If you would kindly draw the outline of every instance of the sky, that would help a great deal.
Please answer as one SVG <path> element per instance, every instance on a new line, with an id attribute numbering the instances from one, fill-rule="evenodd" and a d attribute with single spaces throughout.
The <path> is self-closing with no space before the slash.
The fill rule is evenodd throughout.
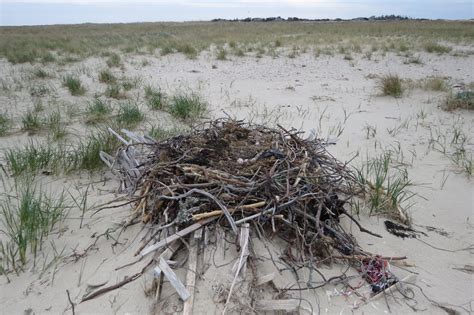
<path id="1" fill-rule="evenodd" d="M 473 19 L 474 0 L 299 0 L 167 0 L 102 0 L 98 1 L 84 0 L 0 0 L 0 26 L 27 25 L 65 24 L 90 23 L 117 23 L 167 21 L 198 21 L 219 18 L 229 19 L 251 17 L 268 17 L 272 16 L 310 18 L 346 18 L 365 17 L 394 14 L 416 18 L 445 19 Z"/>

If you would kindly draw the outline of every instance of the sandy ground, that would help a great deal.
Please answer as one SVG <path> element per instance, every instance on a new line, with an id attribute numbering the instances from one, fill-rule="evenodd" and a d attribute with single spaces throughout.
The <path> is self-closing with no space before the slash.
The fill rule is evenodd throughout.
<path id="1" fill-rule="evenodd" d="M 352 163 L 356 165 L 366 156 L 374 156 L 384 149 L 394 151 L 399 162 L 406 166 L 411 180 L 416 184 L 411 189 L 418 194 L 410 211 L 415 229 L 425 232 L 419 239 L 400 239 L 385 231 L 382 217 L 360 216 L 361 223 L 369 229 L 382 235 L 381 240 L 362 233 L 346 222 L 363 248 L 371 252 L 391 256 L 407 256 L 412 267 L 390 267 L 400 279 L 409 274 L 417 275 L 410 299 L 403 299 L 400 294 L 356 307 L 362 300 L 353 292 L 342 292 L 341 286 L 329 286 L 316 290 L 287 292 L 285 297 L 303 298 L 299 313 L 356 314 L 406 313 L 443 314 L 447 312 L 427 300 L 447 305 L 464 314 L 474 310 L 474 275 L 456 268 L 473 265 L 474 189 L 472 180 L 444 154 L 430 148 L 430 139 L 444 137 L 448 147 L 456 126 L 469 136 L 473 135 L 474 113 L 465 111 L 445 112 L 438 106 L 447 93 L 412 89 L 399 99 L 379 95 L 376 76 L 396 72 L 401 78 L 417 80 L 432 76 L 443 76 L 451 84 L 473 82 L 474 57 L 456 57 L 421 53 L 422 64 L 403 64 L 405 58 L 392 54 L 365 59 L 344 60 L 340 55 L 315 57 L 308 53 L 293 58 L 247 57 L 218 62 L 212 54 L 203 53 L 197 60 L 190 60 L 180 55 L 169 55 L 162 57 L 124 56 L 125 68 L 115 72 L 142 78 L 142 85 L 151 84 L 171 93 L 179 88 L 198 90 L 209 103 L 208 117 L 230 116 L 271 125 L 278 123 L 307 131 L 314 130 L 318 136 L 336 141 L 329 149 L 338 159 L 346 161 L 360 154 Z M 24 272 L 0 277 L 0 314 L 55 314 L 72 313 L 66 291 L 70 292 L 72 301 L 77 303 L 91 286 L 115 282 L 140 270 L 140 263 L 115 272 L 114 268 L 130 263 L 140 240 L 141 226 L 131 226 L 115 240 L 103 234 L 127 217 L 129 206 L 101 211 L 93 216 L 88 212 L 80 229 L 80 209 L 71 209 L 67 218 L 46 242 L 55 246 L 65 259 L 54 261 L 52 251 L 44 250 L 37 266 L 31 266 Z M 232 280 L 231 268 L 238 252 L 218 235 L 211 238 L 200 256 L 194 314 L 221 313 L 225 298 L 224 292 Z M 117 290 L 76 306 L 76 314 L 146 313 L 167 314 L 180 312 L 182 304 L 165 282 L 161 303 L 155 306 L 153 298 L 146 295 L 153 277 L 151 270 L 139 279 Z M 83 110 L 94 94 L 105 91 L 105 85 L 97 81 L 97 70 L 104 68 L 104 60 L 94 58 L 75 64 L 48 68 L 58 77 L 47 80 L 53 92 L 47 99 L 63 110 Z M 84 173 L 63 177 L 46 176 L 42 181 L 53 190 L 85 191 L 90 182 L 88 206 L 100 204 L 116 198 L 117 182 L 107 170 L 92 175 Z M 0 94 L 0 104 L 18 123 L 16 131 L 0 139 L 0 150 L 25 142 L 32 137 L 19 130 L 21 116 L 32 104 L 28 87 Z M 276 272 L 275 287 L 284 288 L 295 283 L 295 275 L 289 270 L 278 271 L 268 255 L 278 256 L 284 247 L 275 239 L 271 245 L 258 240 L 254 234 L 254 252 L 259 258 L 255 268 L 258 275 Z M 88 90 L 86 96 L 72 97 L 61 85 L 60 74 L 73 71 L 79 73 Z M 20 79 L 32 66 L 12 65 L 0 60 L 0 77 Z M 137 130 L 145 132 L 152 123 L 171 124 L 169 115 L 159 112 L 147 112 L 147 122 Z M 69 126 L 71 141 L 87 132 L 81 115 L 72 117 Z M 297 272 L 301 283 L 320 280 L 303 268 Z M 341 273 L 343 266 L 322 267 L 321 271 L 329 277 Z M 267 285 L 257 291 L 261 297 L 274 297 L 276 291 Z M 360 294 L 368 294 L 368 287 L 358 279 L 353 283 L 361 285 Z M 365 126 L 376 127 L 376 134 L 368 137 Z M 144 95 L 141 87 L 130 92 L 131 97 Z M 231 308 L 231 313 L 250 312 L 249 308 Z M 470 138 L 465 148 L 472 153 L 474 143 Z M 149 65 L 141 66 L 142 59 L 148 60 Z M 184 278 L 184 266 L 177 273 Z M 243 305 L 250 302 L 241 296 Z M 40 80 L 29 80 L 33 85 Z"/>

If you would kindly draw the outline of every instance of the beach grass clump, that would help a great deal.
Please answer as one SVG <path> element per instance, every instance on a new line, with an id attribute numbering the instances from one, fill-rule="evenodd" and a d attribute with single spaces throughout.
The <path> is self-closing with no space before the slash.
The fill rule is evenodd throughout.
<path id="1" fill-rule="evenodd" d="M 423 89 L 427 90 L 436 91 L 445 91 L 447 90 L 447 86 L 445 81 L 443 78 L 439 77 L 431 77 L 424 80 L 423 81 L 422 85 Z"/>
<path id="2" fill-rule="evenodd" d="M 119 112 L 117 118 L 117 122 L 120 126 L 133 127 L 143 120 L 145 117 L 143 113 L 140 109 L 137 103 L 131 102 L 125 102 L 127 103 L 123 103 L 120 105 Z"/>
<path id="3" fill-rule="evenodd" d="M 114 154 L 117 149 L 121 144 L 117 138 L 106 129 L 98 129 L 96 132 L 89 134 L 85 140 L 81 141 L 78 147 L 75 151 L 76 159 L 75 169 L 82 170 L 88 170 L 90 171 L 102 168 L 104 164 L 100 157 L 100 152 L 103 151 L 110 154 Z"/>
<path id="4" fill-rule="evenodd" d="M 88 117 L 88 118 L 87 122 L 90 123 L 102 121 L 104 121 L 107 115 L 108 115 L 112 112 L 112 108 L 109 102 L 108 101 L 101 98 L 96 98 L 91 102 L 89 103 L 86 109 L 86 113 Z"/>
<path id="5" fill-rule="evenodd" d="M 177 136 L 186 133 L 186 129 L 177 127 L 169 128 L 165 128 L 161 126 L 155 125 L 154 124 L 148 132 L 148 136 L 158 141 L 159 141 Z"/>
<path id="6" fill-rule="evenodd" d="M 367 159 L 360 168 L 356 169 L 357 178 L 359 182 L 365 189 L 365 195 L 369 210 L 369 215 L 377 214 L 381 214 L 390 216 L 406 224 L 410 224 L 410 219 L 406 211 L 408 206 L 407 202 L 416 195 L 408 189 L 414 184 L 409 180 L 407 170 L 402 167 L 392 167 L 392 152 L 386 151 L 379 156 L 372 159 Z"/>
<path id="7" fill-rule="evenodd" d="M 449 53 L 452 49 L 452 48 L 448 46 L 442 45 L 436 42 L 426 42 L 423 47 L 426 52 L 431 53 L 435 53 L 440 54 Z"/>
<path id="8" fill-rule="evenodd" d="M 15 182 L 15 192 L 0 200 L 1 221 L 4 227 L 1 232 L 9 239 L 4 243 L 2 242 L 1 250 L 4 260 L 4 270 L 13 271 L 18 271 L 23 269 L 29 259 L 28 254 L 28 249 L 33 257 L 33 261 L 35 266 L 37 254 L 42 248 L 43 241 L 54 228 L 56 224 L 63 220 L 67 207 L 67 201 L 64 192 L 57 194 L 52 194 L 45 191 L 30 179 L 22 179 L 20 183 Z"/>
<path id="9" fill-rule="evenodd" d="M 101 71 L 100 71 L 98 76 L 99 82 L 105 83 L 108 84 L 114 83 L 116 82 L 116 78 L 109 69 L 105 69 Z"/>
<path id="10" fill-rule="evenodd" d="M 222 47 L 221 47 L 217 50 L 216 55 L 217 60 L 221 60 L 222 61 L 227 60 L 227 51 Z"/>
<path id="11" fill-rule="evenodd" d="M 173 117 L 186 120 L 187 119 L 195 119 L 201 117 L 206 110 L 207 106 L 206 102 L 203 101 L 201 96 L 193 92 L 187 93 L 181 92 L 176 95 L 172 96 L 170 102 L 169 107 L 169 111 Z"/>
<path id="12" fill-rule="evenodd" d="M 397 98 L 402 96 L 404 89 L 402 82 L 402 79 L 397 75 L 391 74 L 387 74 L 389 75 L 382 76 L 379 81 L 379 87 L 383 95 L 388 96 L 392 96 Z"/>
<path id="13" fill-rule="evenodd" d="M 31 131 L 29 132 L 35 131 L 41 128 L 41 120 L 40 118 L 37 110 L 33 110 L 29 109 L 27 111 L 22 118 L 22 130 L 27 131 Z"/>
<path id="14" fill-rule="evenodd" d="M 5 158 L 8 168 L 15 177 L 27 173 L 36 173 L 41 170 L 49 172 L 55 172 L 64 164 L 63 162 L 67 154 L 65 150 L 62 148 L 55 146 L 48 142 L 42 143 L 31 141 L 24 145 L 25 146 L 8 149 L 5 154 Z"/>
<path id="15" fill-rule="evenodd" d="M 11 121 L 7 114 L 5 113 L 0 113 L 0 137 L 6 135 L 8 132 L 11 126 Z"/>
<path id="16" fill-rule="evenodd" d="M 163 92 L 159 89 L 156 89 L 151 86 L 146 86 L 145 89 L 145 99 L 146 97 L 148 107 L 153 110 L 160 110 L 164 109 L 165 103 L 165 96 Z"/>
<path id="17" fill-rule="evenodd" d="M 81 81 L 77 76 L 71 75 L 67 75 L 63 77 L 63 86 L 67 87 L 71 95 L 75 96 L 84 95 L 86 90 Z"/>
<path id="18" fill-rule="evenodd" d="M 105 96 L 111 98 L 118 99 L 122 99 L 126 98 L 126 95 L 124 91 L 122 86 L 114 83 L 115 84 L 112 84 L 108 85 L 104 93 Z"/>
<path id="19" fill-rule="evenodd" d="M 120 67 L 121 65 L 121 56 L 116 53 L 110 53 L 110 54 L 106 62 L 107 66 L 110 68 L 116 67 Z"/>
<path id="20" fill-rule="evenodd" d="M 62 117 L 60 111 L 56 110 L 49 114 L 46 118 L 45 125 L 48 129 L 51 135 L 53 140 L 58 140 L 64 138 L 67 134 L 66 127 L 64 123 L 62 121 Z"/>
<path id="21" fill-rule="evenodd" d="M 442 107 L 446 110 L 450 111 L 458 109 L 474 110 L 474 91 L 468 90 L 463 91 L 455 92 L 450 92 L 444 101 L 444 103 Z"/>
<path id="22" fill-rule="evenodd" d="M 33 75 L 37 78 L 44 79 L 50 77 L 50 74 L 48 72 L 41 68 L 36 68 L 32 71 L 33 73 Z"/>
<path id="23" fill-rule="evenodd" d="M 42 245 L 44 240 L 58 223 L 63 219 L 67 208 L 67 201 L 64 192 L 55 195 L 45 191 L 36 183 L 30 179 L 23 179 L 19 183 L 15 183 L 15 195 L 5 194 L 0 201 L 0 211 L 2 226 L 1 232 L 7 237 L 6 245 L 1 245 L 5 256 L 5 248 L 8 249 L 7 262 L 7 269 L 11 269 L 17 271 L 22 269 L 28 263 L 28 251 L 33 257 L 35 263 L 38 252 L 42 250 Z"/>
<path id="24" fill-rule="evenodd" d="M 177 45 L 176 50 L 178 51 L 176 52 L 182 53 L 189 59 L 196 59 L 198 54 L 198 52 L 196 48 L 190 44 L 186 43 L 188 44 Z"/>

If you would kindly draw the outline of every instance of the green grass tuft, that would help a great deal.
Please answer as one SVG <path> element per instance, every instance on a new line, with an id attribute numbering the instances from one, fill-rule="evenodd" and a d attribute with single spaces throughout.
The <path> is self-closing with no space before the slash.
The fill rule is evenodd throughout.
<path id="1" fill-rule="evenodd" d="M 107 66 L 111 68 L 114 67 L 120 67 L 121 65 L 121 57 L 116 53 L 111 53 L 109 57 L 106 62 Z"/>
<path id="2" fill-rule="evenodd" d="M 27 131 L 35 131 L 41 128 L 41 122 L 38 113 L 38 111 L 28 109 L 24 116 L 22 118 L 22 130 Z"/>
<path id="3" fill-rule="evenodd" d="M 53 141 L 54 140 L 58 140 L 64 138 L 67 134 L 66 128 L 65 126 L 62 122 L 61 113 L 58 111 L 54 111 L 47 116 L 45 124 L 49 131 L 52 136 Z"/>
<path id="4" fill-rule="evenodd" d="M 121 105 L 119 109 L 119 113 L 117 117 L 117 122 L 120 126 L 133 127 L 143 120 L 144 119 L 144 115 L 136 103 L 128 102 L 121 104 Z"/>
<path id="5" fill-rule="evenodd" d="M 118 84 L 110 84 L 112 85 L 108 85 L 105 91 L 104 95 L 107 97 L 117 99 L 122 99 L 126 98 L 126 96 L 124 92 L 122 90 L 122 86 Z"/>
<path id="6" fill-rule="evenodd" d="M 434 53 L 441 54 L 448 53 L 453 49 L 450 47 L 439 44 L 435 42 L 426 42 L 424 46 L 425 51 L 429 52 L 430 53 Z"/>
<path id="7" fill-rule="evenodd" d="M 384 76 L 380 78 L 379 84 L 379 88 L 380 88 L 383 95 L 396 97 L 397 98 L 402 96 L 404 89 L 403 85 L 402 84 L 402 79 L 397 75 L 390 74 Z"/>
<path id="8" fill-rule="evenodd" d="M 217 60 L 223 60 L 221 61 L 227 60 L 227 51 L 223 48 L 222 47 L 218 49 L 216 55 Z"/>
<path id="9" fill-rule="evenodd" d="M 99 82 L 110 84 L 110 83 L 114 83 L 116 82 L 116 78 L 115 77 L 110 70 L 106 69 L 99 72 L 98 79 L 99 77 Z"/>
<path id="10" fill-rule="evenodd" d="M 86 90 L 85 88 L 78 77 L 71 75 L 66 75 L 63 79 L 63 86 L 67 87 L 71 94 L 71 95 L 75 96 L 84 95 Z"/>
<path id="11" fill-rule="evenodd" d="M 0 113 L 0 136 L 4 136 L 9 130 L 11 126 L 11 121 L 7 115 L 6 113 Z"/>
<path id="12" fill-rule="evenodd" d="M 66 210 L 66 199 L 64 193 L 56 195 L 49 194 L 37 186 L 33 181 L 24 179 L 21 183 L 16 184 L 14 196 L 8 195 L 0 201 L 0 211 L 2 226 L 2 232 L 8 239 L 6 242 L 9 251 L 7 267 L 17 271 L 23 267 L 28 262 L 28 249 L 33 257 L 33 261 L 36 262 L 37 253 L 41 250 L 44 239 L 63 218 Z"/>
<path id="13" fill-rule="evenodd" d="M 185 93 L 183 92 L 179 94 L 172 97 L 170 101 L 169 108 L 171 115 L 177 118 L 184 119 L 190 119 L 198 118 L 206 111 L 207 105 L 198 94 L 192 93 Z"/>
<path id="14" fill-rule="evenodd" d="M 96 98 L 88 105 L 86 111 L 88 118 L 87 122 L 90 123 L 104 121 L 106 116 L 112 112 L 112 107 L 111 107 L 109 102 L 100 98 Z"/>
<path id="15" fill-rule="evenodd" d="M 165 98 L 164 93 L 160 90 L 154 89 L 154 88 L 150 86 L 146 86 L 145 89 L 145 97 L 147 101 L 148 107 L 153 110 L 161 110 L 164 108 L 165 102 Z"/>

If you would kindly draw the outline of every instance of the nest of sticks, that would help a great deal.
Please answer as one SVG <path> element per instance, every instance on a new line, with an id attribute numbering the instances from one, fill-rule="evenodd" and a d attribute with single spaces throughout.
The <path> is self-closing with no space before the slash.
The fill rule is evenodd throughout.
<path id="1" fill-rule="evenodd" d="M 238 234 L 238 226 L 247 223 L 258 233 L 271 233 L 287 241 L 286 255 L 290 261 L 299 262 L 316 259 L 345 258 L 356 255 L 372 256 L 360 248 L 352 235 L 344 230 L 339 221 L 341 214 L 349 217 L 362 231 L 378 236 L 362 227 L 343 207 L 363 191 L 350 169 L 331 155 L 326 149 L 328 143 L 316 138 L 303 138 L 301 132 L 286 129 L 280 126 L 276 129 L 227 119 L 206 122 L 189 134 L 175 137 L 160 142 L 125 131 L 133 141 L 128 142 L 122 139 L 127 145 L 113 158 L 104 154 L 103 158 L 122 178 L 122 188 L 127 191 L 134 206 L 133 218 L 158 227 L 155 231 L 161 231 L 165 228 L 174 227 L 175 231 L 194 230 L 189 226 L 219 224 Z M 159 239 L 158 232 L 153 232 L 145 239 L 140 249 L 144 255 L 155 248 L 144 248 L 153 240 Z M 144 144 L 145 150 L 138 154 L 137 147 Z"/>

